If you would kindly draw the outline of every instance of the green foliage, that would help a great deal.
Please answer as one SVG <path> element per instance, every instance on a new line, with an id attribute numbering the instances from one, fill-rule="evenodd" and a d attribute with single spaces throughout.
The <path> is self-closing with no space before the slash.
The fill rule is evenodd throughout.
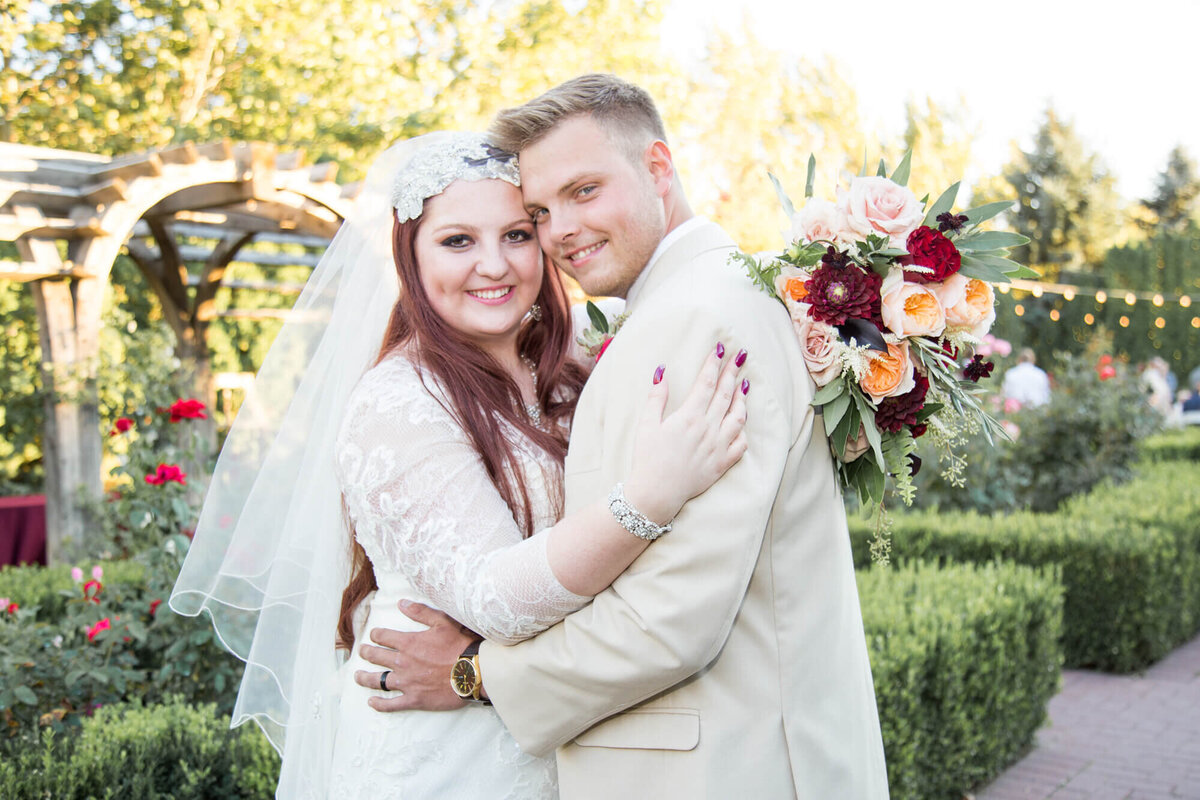
<path id="1" fill-rule="evenodd" d="M 949 509 L 974 509 L 987 514 L 1022 509 L 1052 511 L 1067 498 L 1087 492 L 1103 480 L 1127 480 L 1133 473 L 1141 440 L 1158 425 L 1134 373 L 1124 364 L 1114 362 L 1115 377 L 1101 379 L 1095 351 L 1078 356 L 1060 352 L 1051 370 L 1055 383 L 1049 404 L 1023 409 L 1008 416 L 1010 425 L 1015 427 L 1013 441 L 998 439 L 993 447 L 981 436 L 973 436 L 965 447 L 966 467 L 961 476 L 966 485 L 958 486 L 938 470 L 935 457 L 927 450 L 921 453 L 927 467 L 917 476 L 919 506 Z"/>
<path id="2" fill-rule="evenodd" d="M 43 478 L 41 438 L 44 413 L 40 370 L 41 358 L 37 320 L 32 294 L 24 285 L 0 280 L 0 403 L 0 495 L 36 493 L 41 489 Z"/>
<path id="3" fill-rule="evenodd" d="M 1153 462 L 1174 461 L 1200 461 L 1200 426 L 1190 426 L 1183 429 L 1171 430 L 1149 437 L 1141 443 L 1141 451 L 1145 459 Z"/>
<path id="4" fill-rule="evenodd" d="M 1065 591 L 1063 638 L 1067 665 L 1127 673 L 1149 665 L 1192 636 L 1200 626 L 1200 533 L 1196 522 L 1200 517 L 1200 464 L 1177 462 L 1142 466 L 1139 478 L 1119 487 L 1107 483 L 1051 514 L 1020 513 L 992 516 L 931 511 L 895 514 L 892 524 L 892 558 L 987 563 L 999 558 L 1037 567 L 1059 567 Z M 870 562 L 869 548 L 873 530 L 864 521 L 850 521 L 856 563 L 862 567 Z"/>
<path id="5" fill-rule="evenodd" d="M 192 707 L 175 697 L 160 705 L 143 706 L 140 702 L 104 707 L 84 722 L 77 737 L 61 737 L 47 730 L 39 747 L 33 746 L 0 761 L 0 796 L 16 799 L 52 797 L 57 800 L 139 798 L 151 799 L 273 798 L 280 760 L 265 737 L 252 725 L 229 732 L 227 716 L 217 712 L 212 704 Z"/>
<path id="6" fill-rule="evenodd" d="M 973 786 L 992 778 L 1027 749 L 1045 718 L 1046 704 L 1057 690 L 1062 657 L 1059 642 L 1062 614 L 1062 590 L 1054 568 L 1033 569 L 1007 564 L 959 565 L 940 569 L 928 564 L 910 564 L 889 570 L 877 566 L 857 574 L 888 769 L 891 796 L 897 800 L 958 800 Z"/>
<path id="7" fill-rule="evenodd" d="M 100 590 L 72 581 L 68 568 L 19 567 L 0 570 L 0 593 L 6 592 L 22 606 L 16 614 L 0 617 L 0 665 L 6 678 L 0 689 L 0 711 L 7 724 L 7 732 L 0 732 L 0 752 L 18 750 L 35 740 L 40 728 L 73 729 L 93 707 L 138 698 L 153 701 L 174 693 L 194 702 L 215 702 L 224 714 L 232 709 L 241 664 L 221 646 L 207 617 L 179 617 L 164 607 L 186 551 L 187 538 L 177 535 L 140 553 L 134 562 L 105 562 Z M 110 627 L 88 638 L 89 631 L 106 618 Z M 85 578 L 90 578 L 90 566 L 84 565 Z"/>

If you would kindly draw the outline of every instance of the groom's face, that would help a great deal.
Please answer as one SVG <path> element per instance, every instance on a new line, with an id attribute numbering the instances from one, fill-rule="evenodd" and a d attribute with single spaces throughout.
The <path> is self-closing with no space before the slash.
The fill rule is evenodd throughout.
<path id="1" fill-rule="evenodd" d="M 587 116 L 576 116 L 559 123 L 549 134 L 520 152 L 520 169 L 525 206 L 535 220 L 540 245 L 552 262 L 577 281 L 588 295 L 624 297 L 665 235 L 666 217 L 663 198 L 647 164 L 635 164 L 623 148 L 614 143 L 605 129 Z"/>

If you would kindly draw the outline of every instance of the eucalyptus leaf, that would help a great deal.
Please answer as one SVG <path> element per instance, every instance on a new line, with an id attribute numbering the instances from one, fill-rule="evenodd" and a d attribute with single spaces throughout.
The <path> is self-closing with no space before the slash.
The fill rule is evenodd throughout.
<path id="1" fill-rule="evenodd" d="M 778 178 L 772 173 L 768 171 L 768 176 L 775 190 L 778 199 L 783 209 L 789 220 L 795 215 L 796 211 L 793 202 L 791 201 Z"/>
<path id="2" fill-rule="evenodd" d="M 889 247 L 881 250 L 877 251 L 876 255 L 884 256 L 890 258 L 898 258 L 909 254 L 906 249 L 900 248 Z"/>
<path id="3" fill-rule="evenodd" d="M 586 311 L 593 327 L 602 333 L 608 333 L 609 329 L 608 321 L 604 314 L 591 300 L 586 303 Z"/>
<path id="4" fill-rule="evenodd" d="M 1017 264 L 1017 270 L 1005 273 L 1010 280 L 1019 279 L 1040 279 L 1041 275 L 1036 271 L 1025 265 Z"/>
<path id="5" fill-rule="evenodd" d="M 978 224 L 991 219 L 1001 213 L 1010 209 L 1013 205 L 1013 201 L 1000 201 L 990 203 L 967 210 L 963 213 L 968 217 L 968 224 Z"/>
<path id="6" fill-rule="evenodd" d="M 813 197 L 815 176 L 816 162 L 815 155 L 810 154 L 807 166 L 807 171 L 805 187 L 805 199 Z"/>
<path id="7" fill-rule="evenodd" d="M 962 263 L 959 273 L 965 277 L 976 279 L 991 283 L 1008 283 L 1008 276 L 999 270 L 964 254 L 962 258 Z"/>
<path id="8" fill-rule="evenodd" d="M 960 251 L 982 251 L 1013 247 L 1024 245 L 1030 242 L 1029 237 L 1016 233 L 1001 231 L 982 231 L 954 241 Z"/>
<path id="9" fill-rule="evenodd" d="M 884 461 L 882 451 L 881 435 L 875 423 L 874 410 L 862 395 L 855 393 L 854 399 L 858 409 L 866 436 L 876 457 L 877 463 L 882 465 Z"/>
<path id="10" fill-rule="evenodd" d="M 881 158 L 878 164 L 876 175 L 878 177 L 887 177 L 887 168 L 884 160 Z"/>
<path id="11" fill-rule="evenodd" d="M 830 402 L 844 392 L 846 388 L 846 381 L 839 379 L 831 382 L 817 391 L 811 403 L 816 406 L 821 406 Z"/>
<path id="12" fill-rule="evenodd" d="M 900 163 L 891 175 L 891 180 L 901 186 L 907 186 L 910 175 L 912 152 L 910 148 L 903 157 Z"/>
<path id="13" fill-rule="evenodd" d="M 922 224 L 928 226 L 932 226 L 935 222 L 938 215 L 950 211 L 953 206 L 955 200 L 960 186 L 960 182 L 956 182 L 946 190 L 942 194 L 929 209 Z"/>
<path id="14" fill-rule="evenodd" d="M 849 413 L 847 413 L 840 419 L 838 424 L 833 430 L 832 437 L 832 441 L 839 459 L 844 459 L 845 448 L 852 431 L 856 432 L 856 427 L 859 422 L 856 409 L 849 409 Z M 826 426 L 827 432 L 830 428 Z"/>
<path id="15" fill-rule="evenodd" d="M 852 404 L 852 400 L 848 394 L 843 393 L 834 400 L 822 407 L 822 411 L 826 429 L 836 428 Z"/>
<path id="16" fill-rule="evenodd" d="M 865 177 L 869 175 L 869 163 L 868 159 L 867 150 L 864 146 L 863 153 L 863 157 L 862 166 L 861 170 L 859 174 L 860 177 Z"/>

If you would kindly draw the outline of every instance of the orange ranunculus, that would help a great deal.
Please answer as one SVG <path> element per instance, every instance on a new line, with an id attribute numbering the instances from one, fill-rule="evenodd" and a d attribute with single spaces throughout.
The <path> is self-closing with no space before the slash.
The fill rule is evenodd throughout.
<path id="1" fill-rule="evenodd" d="M 868 368 L 860 383 L 861 387 L 876 404 L 886 397 L 901 395 L 911 390 L 915 385 L 913 374 L 913 366 L 910 359 L 908 342 L 894 344 L 889 342 L 887 354 L 871 351 L 869 355 Z"/>

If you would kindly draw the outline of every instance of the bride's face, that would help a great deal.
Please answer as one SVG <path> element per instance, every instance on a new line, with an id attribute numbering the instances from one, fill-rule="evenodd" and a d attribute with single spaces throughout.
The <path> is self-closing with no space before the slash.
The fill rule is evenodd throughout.
<path id="1" fill-rule="evenodd" d="M 415 244 L 419 276 L 435 311 L 445 322 L 490 353 L 513 347 L 522 321 L 538 294 L 542 278 L 542 264 L 532 222 L 524 207 L 520 190 L 501 179 L 453 182 L 443 193 L 427 200 Z"/>

